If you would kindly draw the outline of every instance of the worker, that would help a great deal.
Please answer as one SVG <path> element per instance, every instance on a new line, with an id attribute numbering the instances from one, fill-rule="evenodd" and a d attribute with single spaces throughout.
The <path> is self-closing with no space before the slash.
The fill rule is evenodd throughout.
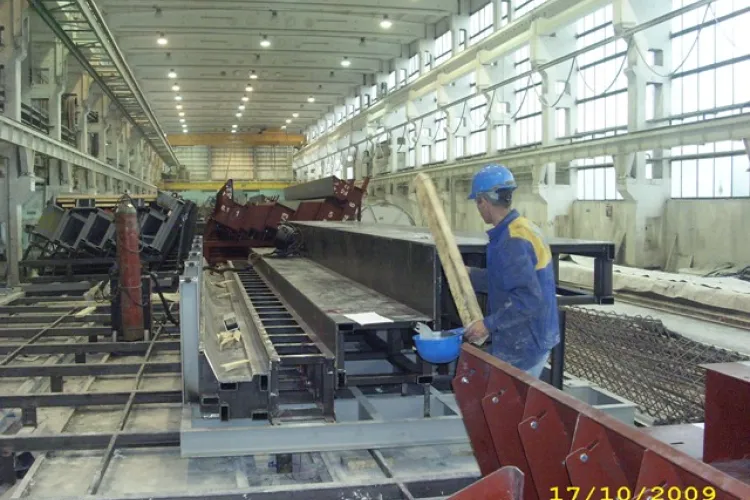
<path id="1" fill-rule="evenodd" d="M 465 336 L 468 341 L 476 342 L 489 337 L 491 341 L 491 352 L 494 356 L 535 377 L 539 378 L 552 348 L 560 342 L 555 278 L 550 248 L 537 227 L 511 207 L 512 195 L 517 185 L 509 168 L 493 164 L 485 167 L 474 176 L 469 199 L 475 201 L 484 222 L 493 226 L 488 232 L 489 238 L 486 254 L 487 269 L 467 267 L 474 291 L 488 294 L 487 317 L 466 327 Z"/>

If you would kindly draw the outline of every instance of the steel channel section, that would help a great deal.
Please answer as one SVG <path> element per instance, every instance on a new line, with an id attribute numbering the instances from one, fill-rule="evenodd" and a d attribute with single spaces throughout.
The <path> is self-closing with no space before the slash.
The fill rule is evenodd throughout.
<path id="1" fill-rule="evenodd" d="M 47 393 L 15 394 L 3 395 L 1 399 L 3 408 L 54 407 L 73 407 L 123 405 L 128 402 L 131 392 L 104 392 L 100 393 L 90 392 L 76 393 L 66 392 L 64 393 Z M 139 390 L 135 392 L 133 404 L 171 403 L 182 402 L 181 391 L 169 390 L 161 390 L 153 391 Z"/>
<path id="2" fill-rule="evenodd" d="M 199 348 L 200 340 L 200 323 L 201 281 L 203 264 L 202 247 L 202 237 L 198 236 L 194 238 L 192 247 L 185 262 L 184 272 L 179 281 L 180 302 L 181 360 L 182 384 L 185 404 L 197 403 L 200 398 Z"/>
<path id="3" fill-rule="evenodd" d="M 269 279 L 267 274 L 259 272 L 259 276 L 267 288 L 268 292 L 278 300 L 285 314 L 289 315 L 309 342 L 310 352 L 306 354 L 289 354 L 279 353 L 275 346 L 264 322 L 241 282 L 239 274 L 235 273 L 235 280 L 240 294 L 245 300 L 246 312 L 252 320 L 259 339 L 267 351 L 272 368 L 269 383 L 269 405 L 278 406 L 278 401 L 271 402 L 271 398 L 280 398 L 279 379 L 279 369 L 283 366 L 308 365 L 308 379 L 323 411 L 323 417 L 332 419 L 334 415 L 333 405 L 336 375 L 334 370 L 335 356 L 314 332 L 299 312 L 288 304 L 276 283 Z M 259 271 L 264 268 L 263 261 L 255 265 L 255 270 Z M 317 368 L 310 366 L 318 364 Z"/>
<path id="4" fill-rule="evenodd" d="M 316 422 L 296 423 L 292 425 L 271 425 L 261 422 L 252 422 L 246 419 L 221 422 L 196 418 L 190 407 L 183 407 L 181 435 L 181 456 L 186 457 L 213 457 L 276 453 L 297 453 L 345 450 L 362 450 L 399 447 L 407 443 L 412 446 L 446 445 L 467 443 L 467 437 L 461 417 L 457 415 L 435 398 L 432 403 L 435 408 L 443 408 L 444 416 L 423 417 L 417 415 L 421 410 L 424 398 L 420 396 L 403 397 L 391 396 L 391 405 L 403 406 L 407 402 L 412 403 L 413 416 L 395 417 L 389 419 L 379 418 L 378 402 L 368 400 L 376 408 L 374 416 L 359 399 L 336 399 L 337 418 L 341 415 L 359 415 L 359 419 L 349 420 L 339 419 L 336 423 Z"/>
<path id="5" fill-rule="evenodd" d="M 373 310 L 389 316 L 382 308 L 387 306 L 389 311 L 398 312 L 399 317 L 390 318 L 393 322 L 364 328 L 341 314 L 331 312 L 332 310 L 345 311 L 352 308 L 351 298 L 347 296 L 346 290 L 355 287 L 362 293 L 361 285 L 344 281 L 340 276 L 330 276 L 324 272 L 319 272 L 315 262 L 308 262 L 304 276 L 293 277 L 293 271 L 289 265 L 278 267 L 265 260 L 261 260 L 255 266 L 289 304 L 291 308 L 318 336 L 327 347 L 335 353 L 337 374 L 336 381 L 337 387 L 342 387 L 350 383 L 368 384 L 368 377 L 372 377 L 371 385 L 387 379 L 393 383 L 416 382 L 418 376 L 429 372 L 430 367 L 417 362 L 416 368 L 404 374 L 392 374 L 354 375 L 350 381 L 346 373 L 345 363 L 346 359 L 345 346 L 348 339 L 355 334 L 365 332 L 364 340 L 374 348 L 372 353 L 374 357 L 388 359 L 394 368 L 404 369 L 404 365 L 415 365 L 410 362 L 398 363 L 400 354 L 391 352 L 391 343 L 374 336 L 377 331 L 385 331 L 389 339 L 397 337 L 401 340 L 401 333 L 412 329 L 418 321 L 430 322 L 430 318 L 391 300 L 368 291 L 363 292 L 363 296 L 367 299 L 357 303 L 358 312 Z M 320 287 L 341 287 L 341 293 L 335 297 L 323 300 L 320 295 L 315 296 L 305 292 L 296 285 L 301 278 L 320 280 Z M 307 287 L 313 283 L 304 283 Z"/>

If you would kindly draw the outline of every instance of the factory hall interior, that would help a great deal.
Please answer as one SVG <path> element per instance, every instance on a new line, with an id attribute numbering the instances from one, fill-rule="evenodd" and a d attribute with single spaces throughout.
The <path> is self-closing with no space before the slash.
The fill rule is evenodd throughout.
<path id="1" fill-rule="evenodd" d="M 0 500 L 750 500 L 750 20 L 749 0 L 0 0 Z"/>

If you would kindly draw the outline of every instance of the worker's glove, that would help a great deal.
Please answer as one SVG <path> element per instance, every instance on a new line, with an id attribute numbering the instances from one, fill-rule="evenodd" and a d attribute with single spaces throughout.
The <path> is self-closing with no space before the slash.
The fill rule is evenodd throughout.
<path id="1" fill-rule="evenodd" d="M 469 342 L 475 345 L 479 346 L 483 345 L 489 336 L 489 332 L 484 324 L 484 321 L 481 319 L 470 324 L 465 330 L 464 334 L 464 338 Z"/>

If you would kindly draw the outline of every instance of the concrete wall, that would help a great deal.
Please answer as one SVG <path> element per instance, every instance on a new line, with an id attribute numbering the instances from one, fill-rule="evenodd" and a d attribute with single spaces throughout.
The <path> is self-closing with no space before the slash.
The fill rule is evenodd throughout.
<path id="1" fill-rule="evenodd" d="M 693 256 L 693 267 L 708 269 L 727 262 L 737 265 L 750 265 L 750 231 L 748 231 L 748 220 L 750 220 L 750 199 L 675 200 L 668 200 L 665 206 L 665 221 L 663 255 L 665 261 L 677 234 L 677 254 L 684 256 Z"/>

